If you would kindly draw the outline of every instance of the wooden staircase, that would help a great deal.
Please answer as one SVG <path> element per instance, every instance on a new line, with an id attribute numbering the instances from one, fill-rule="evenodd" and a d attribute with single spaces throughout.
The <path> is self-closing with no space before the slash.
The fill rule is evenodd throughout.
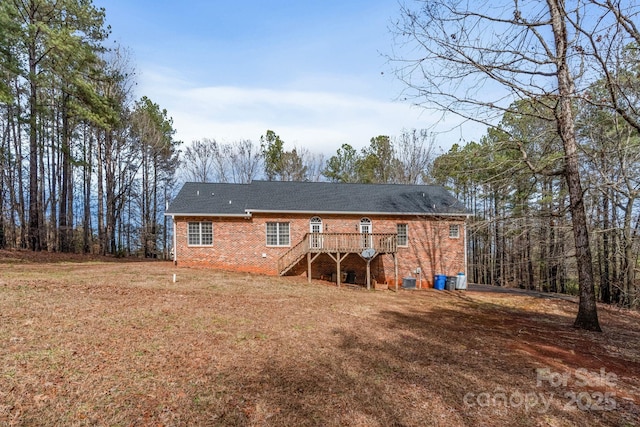
<path id="1" fill-rule="evenodd" d="M 278 271 L 281 276 L 283 276 L 303 259 L 309 251 L 309 233 L 307 233 L 301 241 L 286 252 L 278 259 Z"/>
<path id="2" fill-rule="evenodd" d="M 305 258 L 308 253 L 317 254 L 324 253 L 333 254 L 343 254 L 356 253 L 360 254 L 365 249 L 374 248 L 377 254 L 397 253 L 397 234 L 381 233 L 307 233 L 300 242 L 291 248 L 278 259 L 278 271 L 280 275 L 284 275 Z"/>

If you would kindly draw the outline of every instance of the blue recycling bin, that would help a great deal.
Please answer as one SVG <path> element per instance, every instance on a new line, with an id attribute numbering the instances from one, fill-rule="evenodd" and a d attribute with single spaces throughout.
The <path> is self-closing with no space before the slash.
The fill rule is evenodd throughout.
<path id="1" fill-rule="evenodd" d="M 445 275 L 435 275 L 434 282 L 434 289 L 439 290 L 444 290 L 445 288 L 446 280 L 447 276 Z"/>

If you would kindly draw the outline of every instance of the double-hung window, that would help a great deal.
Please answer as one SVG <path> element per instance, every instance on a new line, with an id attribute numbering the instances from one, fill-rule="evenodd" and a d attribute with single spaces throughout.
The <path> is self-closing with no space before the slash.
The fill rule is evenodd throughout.
<path id="1" fill-rule="evenodd" d="M 408 224 L 403 224 L 399 223 L 398 225 L 397 223 L 397 245 L 400 246 L 408 246 Z"/>
<path id="2" fill-rule="evenodd" d="M 212 222 L 188 222 L 188 246 L 211 246 L 213 243 L 213 229 Z"/>
<path id="3" fill-rule="evenodd" d="M 266 222 L 266 246 L 290 246 L 290 228 L 288 222 Z"/>
<path id="4" fill-rule="evenodd" d="M 449 237 L 452 238 L 459 238 L 460 236 L 460 226 L 457 224 L 453 224 L 449 225 Z"/>

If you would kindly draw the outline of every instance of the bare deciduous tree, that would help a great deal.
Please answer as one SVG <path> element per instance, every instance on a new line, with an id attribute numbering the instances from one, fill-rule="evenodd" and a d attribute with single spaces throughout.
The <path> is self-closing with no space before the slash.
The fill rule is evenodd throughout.
<path id="1" fill-rule="evenodd" d="M 395 153 L 402 166 L 402 170 L 397 173 L 397 179 L 399 183 L 408 184 L 419 184 L 424 183 L 429 180 L 430 170 L 435 157 L 435 136 L 424 129 L 419 130 L 414 129 L 403 131 L 400 136 L 394 139 Z"/>
<path id="2" fill-rule="evenodd" d="M 415 1 L 415 7 L 402 6 L 400 20 L 396 23 L 397 49 L 390 59 L 398 64 L 397 75 L 406 85 L 406 97 L 420 105 L 494 127 L 502 115 L 510 110 L 515 101 L 526 99 L 544 99 L 553 119 L 564 150 L 563 172 L 569 193 L 580 288 L 579 312 L 573 326 L 599 331 L 588 229 L 578 162 L 578 147 L 572 107 L 592 83 L 610 70 L 611 52 L 638 38 L 633 20 L 638 10 L 638 5 L 621 1 L 605 0 L 566 1 L 562 0 L 504 2 L 497 4 L 491 1 L 463 2 L 453 0 Z M 604 103 L 622 115 L 632 116 L 635 112 L 629 108 L 629 102 L 621 102 L 616 80 L 612 77 L 610 96 Z"/>
<path id="3" fill-rule="evenodd" d="M 312 182 L 318 182 L 322 180 L 323 173 L 325 166 L 324 154 L 318 153 L 311 153 L 308 149 L 303 147 L 297 150 L 298 154 L 302 160 L 302 162 L 306 171 L 306 179 Z"/>
<path id="4" fill-rule="evenodd" d="M 182 168 L 186 181 L 203 182 L 210 182 L 216 179 L 216 153 L 219 147 L 214 139 L 206 139 L 193 141 L 191 145 L 186 147 L 182 154 Z"/>
<path id="5" fill-rule="evenodd" d="M 182 169 L 185 180 L 199 182 L 219 182 L 248 183 L 255 178 L 260 168 L 262 157 L 259 147 L 250 140 L 241 140 L 227 144 L 220 144 L 214 139 L 196 140 L 182 152 Z"/>
<path id="6" fill-rule="evenodd" d="M 257 175 L 261 168 L 262 158 L 260 148 L 250 140 L 244 139 L 235 142 L 231 144 L 230 159 L 230 163 L 233 182 L 238 183 L 250 183 Z"/>

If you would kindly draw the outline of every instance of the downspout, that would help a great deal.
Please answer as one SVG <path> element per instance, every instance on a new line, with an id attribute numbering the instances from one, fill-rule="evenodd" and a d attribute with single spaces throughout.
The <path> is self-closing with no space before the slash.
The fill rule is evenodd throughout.
<path id="1" fill-rule="evenodd" d="M 177 265 L 177 227 L 175 217 L 176 216 L 172 215 L 173 229 L 173 257 L 174 265 Z"/>
<path id="2" fill-rule="evenodd" d="M 468 284 L 469 277 L 468 272 L 468 250 L 467 243 L 468 245 L 467 238 L 467 225 L 468 215 L 464 222 L 463 226 L 464 254 L 464 270 L 465 278 Z"/>

